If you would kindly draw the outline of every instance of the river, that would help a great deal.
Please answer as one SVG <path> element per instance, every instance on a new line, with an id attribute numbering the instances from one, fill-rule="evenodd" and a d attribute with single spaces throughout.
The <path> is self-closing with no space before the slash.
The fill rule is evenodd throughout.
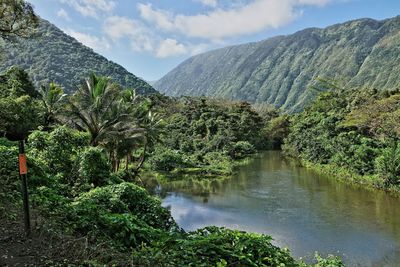
<path id="1" fill-rule="evenodd" d="M 277 151 L 269 151 L 254 157 L 247 165 L 239 167 L 234 177 L 207 197 L 197 196 L 189 193 L 169 192 L 163 200 L 163 205 L 171 208 L 172 215 L 181 227 L 189 231 L 210 225 L 214 225 L 271 235 L 275 244 L 281 247 L 288 247 L 297 259 L 302 257 L 308 261 L 312 259 L 315 251 L 323 255 L 334 254 L 342 257 L 347 266 L 400 266 L 400 200 L 380 191 L 372 191 L 342 183 L 299 166 L 294 162 L 286 159 Z"/>

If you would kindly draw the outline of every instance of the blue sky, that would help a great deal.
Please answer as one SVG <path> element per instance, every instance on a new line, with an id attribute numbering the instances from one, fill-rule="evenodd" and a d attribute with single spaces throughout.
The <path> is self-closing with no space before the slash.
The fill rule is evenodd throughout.
<path id="1" fill-rule="evenodd" d="M 323 27 L 348 20 L 367 17 L 378 19 L 383 19 L 400 15 L 400 0 L 229 0 L 88 0 L 29 0 L 35 7 L 37 13 L 97 52 L 125 67 L 129 71 L 149 81 L 157 80 L 184 60 L 195 54 L 230 45 L 262 40 L 275 35 L 289 34 L 308 27 Z"/>

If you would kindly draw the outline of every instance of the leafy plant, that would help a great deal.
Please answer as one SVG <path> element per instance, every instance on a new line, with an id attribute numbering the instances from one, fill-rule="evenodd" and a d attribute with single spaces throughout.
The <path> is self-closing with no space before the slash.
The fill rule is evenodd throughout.
<path id="1" fill-rule="evenodd" d="M 321 257 L 317 252 L 315 255 L 315 258 L 317 262 L 314 266 L 317 267 L 345 267 L 344 263 L 342 261 L 339 257 L 333 255 L 329 255 L 325 258 Z"/>
<path id="2" fill-rule="evenodd" d="M 158 242 L 153 246 L 145 246 L 134 252 L 133 257 L 137 265 L 144 266 L 160 265 L 165 266 L 267 266 L 299 266 L 290 255 L 288 250 L 284 249 L 280 249 L 271 244 L 271 237 L 265 235 L 253 234 L 238 231 L 215 227 L 207 227 L 202 229 L 182 235 L 172 236 Z"/>
<path id="3" fill-rule="evenodd" d="M 31 131 L 35 129 L 40 125 L 42 120 L 41 115 L 42 107 L 37 99 L 37 93 L 26 72 L 17 67 L 12 67 L 4 74 L 0 75 L 0 131 L 8 138 L 12 140 L 22 140 L 26 138 Z"/>
<path id="4" fill-rule="evenodd" d="M 185 164 L 183 157 L 178 151 L 176 151 L 169 149 L 160 149 L 160 148 L 155 150 L 154 154 L 149 160 L 150 166 L 151 164 L 152 169 L 160 171 L 171 171 L 176 168 L 179 167 L 184 166 Z"/>
<path id="5" fill-rule="evenodd" d="M 29 136 L 28 143 L 28 156 L 32 158 L 39 158 L 43 160 L 49 173 L 53 175 L 60 174 L 60 173 L 71 183 L 73 183 L 71 176 L 74 170 L 78 154 L 83 148 L 89 144 L 89 138 L 88 134 L 80 132 L 64 126 L 59 126 L 49 133 L 41 131 L 35 131 Z"/>
<path id="6" fill-rule="evenodd" d="M 385 186 L 388 186 L 392 184 L 396 185 L 400 183 L 400 146 L 399 142 L 394 142 L 386 148 L 382 150 L 382 154 L 376 160 L 376 165 L 378 174 L 384 179 Z"/>
<path id="7" fill-rule="evenodd" d="M 175 226 L 175 223 L 171 216 L 169 211 L 161 206 L 161 201 L 154 197 L 150 196 L 146 190 L 131 183 L 124 182 L 119 184 L 96 188 L 78 197 L 72 205 L 77 213 L 87 217 L 88 220 L 90 220 L 91 215 L 85 212 L 89 212 L 94 218 L 103 213 L 121 214 L 126 213 L 131 213 L 137 216 L 146 223 L 151 226 L 157 228 L 168 230 Z M 85 223 L 77 227 L 92 227 L 89 222 Z"/>
<path id="8" fill-rule="evenodd" d="M 254 146 L 247 141 L 239 141 L 234 144 L 230 150 L 229 153 L 233 159 L 240 159 L 255 153 L 256 150 L 255 150 Z"/>
<path id="9" fill-rule="evenodd" d="M 108 161 L 103 151 L 98 148 L 90 147 L 85 149 L 79 154 L 77 158 L 78 162 L 78 177 L 79 175 L 78 184 L 79 186 L 90 185 L 94 187 L 104 186 L 110 183 L 111 171 L 111 166 Z"/>

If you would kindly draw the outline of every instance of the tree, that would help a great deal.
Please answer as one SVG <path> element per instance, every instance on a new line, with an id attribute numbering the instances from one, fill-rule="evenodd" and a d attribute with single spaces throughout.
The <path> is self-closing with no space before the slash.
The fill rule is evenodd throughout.
<path id="1" fill-rule="evenodd" d="M 12 140 L 22 140 L 26 138 L 29 133 L 41 124 L 41 117 L 42 107 L 40 102 L 36 99 L 37 93 L 26 72 L 21 69 L 16 67 L 13 67 L 1 76 L 0 74 L 0 133 L 8 138 Z"/>
<path id="2" fill-rule="evenodd" d="M 57 117 L 62 109 L 66 94 L 64 94 L 62 88 L 53 82 L 46 86 L 42 86 L 39 91 L 44 108 L 43 121 L 43 125 L 47 130 L 50 126 L 58 121 Z"/>
<path id="3" fill-rule="evenodd" d="M 394 94 L 394 95 L 381 99 L 373 99 L 372 97 L 368 100 L 364 101 L 362 105 L 354 109 L 346 116 L 346 120 L 343 122 L 343 126 L 348 127 L 353 127 L 364 133 L 381 139 L 388 138 L 396 138 L 400 136 L 400 94 Z"/>
<path id="4" fill-rule="evenodd" d="M 284 139 L 288 136 L 289 132 L 290 124 L 290 119 L 288 115 L 284 115 L 277 117 L 273 118 L 269 121 L 264 129 L 265 133 L 265 136 L 268 141 L 268 144 L 269 148 L 274 149 L 280 149 L 283 143 L 284 143 Z"/>
<path id="5" fill-rule="evenodd" d="M 37 27 L 39 23 L 39 20 L 34 11 L 32 5 L 28 3 L 23 0 L 0 0 L 0 38 L 5 38 L 7 39 L 15 37 L 24 37 L 22 38 L 30 37 Z"/>
<path id="6" fill-rule="evenodd" d="M 144 129 L 143 140 L 143 152 L 138 165 L 137 167 L 137 171 L 142 167 L 146 157 L 147 148 L 150 146 L 150 147 L 154 147 L 155 144 L 161 142 L 161 140 L 160 136 L 163 130 L 164 130 L 164 126 L 163 121 L 157 113 L 153 113 L 150 109 L 145 117 L 140 120 L 140 126 Z"/>
<path id="7" fill-rule="evenodd" d="M 99 77 L 92 73 L 73 96 L 69 98 L 68 113 L 71 118 L 70 122 L 77 128 L 88 132 L 91 137 L 90 145 L 95 146 L 101 145 L 107 149 L 114 172 L 118 170 L 121 154 L 130 155 L 132 150 L 136 146 L 135 140 L 141 136 L 143 129 L 137 126 L 137 123 L 132 115 L 135 108 L 132 102 L 134 98 L 126 98 L 127 92 L 114 83 L 107 77 Z M 132 149 L 127 149 L 129 145 Z M 120 148 L 126 146 L 123 150 Z"/>
<path id="8" fill-rule="evenodd" d="M 381 156 L 376 159 L 376 165 L 378 174 L 384 179 L 385 186 L 396 185 L 400 183 L 400 142 L 392 141 L 387 148 L 383 149 Z"/>
<path id="9" fill-rule="evenodd" d="M 91 74 L 73 96 L 69 98 L 69 116 L 71 114 L 72 122 L 78 129 L 88 131 L 91 136 L 91 145 L 96 146 L 100 143 L 106 141 L 107 137 L 118 132 L 123 132 L 131 130 L 127 123 L 129 122 L 129 107 L 126 106 L 121 96 L 121 90 L 116 84 L 112 83 L 110 79 L 106 77 L 99 77 L 94 74 Z"/>
<path id="10" fill-rule="evenodd" d="M 115 134 L 109 138 L 106 148 L 109 152 L 110 157 L 112 165 L 114 171 L 118 171 L 120 167 L 120 161 L 125 157 L 125 170 L 128 170 L 129 165 L 132 160 L 132 155 L 135 150 L 139 148 L 142 144 L 142 140 L 144 136 L 144 129 L 136 126 L 138 123 L 138 118 L 143 116 L 148 107 L 148 101 L 142 99 L 141 95 L 137 95 L 135 90 L 130 89 L 126 89 L 121 92 L 123 101 L 128 108 L 129 106 L 129 121 L 131 122 L 130 126 L 132 127 L 131 131 L 127 133 L 122 132 L 118 134 Z"/>
<path id="11" fill-rule="evenodd" d="M 25 95 L 35 98 L 37 98 L 39 95 L 35 88 L 27 72 L 18 66 L 13 66 L 7 70 L 5 74 L 1 75 L 0 80 L 1 84 L 4 86 L 0 92 L 0 97 L 6 97 L 11 95 L 18 97 Z"/>

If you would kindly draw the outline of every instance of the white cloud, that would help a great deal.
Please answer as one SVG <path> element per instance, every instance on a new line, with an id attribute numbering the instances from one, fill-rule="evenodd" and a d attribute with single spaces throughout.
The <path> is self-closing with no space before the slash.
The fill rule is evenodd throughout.
<path id="1" fill-rule="evenodd" d="M 329 0 L 299 0 L 299 4 L 306 5 L 312 5 L 323 6 L 329 3 L 331 1 Z"/>
<path id="2" fill-rule="evenodd" d="M 174 22 L 174 15 L 171 13 L 167 11 L 157 9 L 153 9 L 152 5 L 150 4 L 138 4 L 138 8 L 140 13 L 140 16 L 147 21 L 153 23 L 158 27 L 162 29 L 171 31 L 176 29 L 177 27 Z"/>
<path id="3" fill-rule="evenodd" d="M 108 14 L 113 11 L 116 5 L 116 1 L 106 0 L 61 0 L 61 2 L 67 4 L 72 7 L 77 11 L 84 16 L 97 18 L 102 14 L 106 13 Z"/>
<path id="4" fill-rule="evenodd" d="M 166 57 L 182 55 L 187 54 L 188 52 L 187 48 L 185 46 L 174 39 L 169 39 L 169 38 L 162 41 L 161 42 L 158 48 L 157 47 L 156 56 L 159 58 L 166 58 Z"/>
<path id="5" fill-rule="evenodd" d="M 96 51 L 105 51 L 110 49 L 111 47 L 110 43 L 104 37 L 100 38 L 96 36 L 80 32 L 71 29 L 67 29 L 63 31 L 73 37 L 83 44 L 91 48 Z"/>
<path id="6" fill-rule="evenodd" d="M 218 3 L 218 0 L 197 0 L 197 1 L 202 3 L 204 5 L 212 7 L 216 7 Z"/>
<path id="7" fill-rule="evenodd" d="M 127 36 L 134 35 L 139 29 L 138 23 L 135 20 L 124 17 L 114 16 L 107 18 L 103 26 L 103 30 L 108 36 L 114 40 L 118 40 L 119 39 Z"/>
<path id="8" fill-rule="evenodd" d="M 70 19 L 69 15 L 65 9 L 61 8 L 59 11 L 58 9 L 57 16 L 66 20 L 69 21 Z"/>
<path id="9" fill-rule="evenodd" d="M 105 20 L 103 27 L 103 31 L 106 35 L 108 37 L 116 43 L 122 39 L 127 39 L 133 51 L 138 52 L 148 52 L 159 58 L 164 58 L 188 54 L 193 55 L 203 52 L 209 46 L 205 44 L 192 45 L 192 44 L 182 43 L 172 38 L 162 38 L 159 36 L 152 33 L 151 29 L 148 28 L 139 21 L 130 18 L 118 16 L 111 16 Z"/>
<path id="10" fill-rule="evenodd" d="M 168 38 L 166 39 L 161 41 L 158 46 L 155 52 L 156 57 L 160 58 L 164 58 L 176 56 L 187 55 L 196 55 L 206 51 L 207 48 L 209 48 L 209 45 L 204 43 L 193 45 L 195 44 L 186 44 L 180 43 L 176 40 L 174 39 Z"/>
<path id="11" fill-rule="evenodd" d="M 117 16 L 113 16 L 106 19 L 103 26 L 103 30 L 105 34 L 113 40 L 117 41 L 122 38 L 128 38 L 131 46 L 133 50 L 138 52 L 145 51 L 153 51 L 154 49 L 155 37 L 152 35 L 150 30 L 148 29 L 138 21 L 129 18 Z"/>
<path id="12" fill-rule="evenodd" d="M 301 6 L 312 5 L 322 6 L 332 0 L 254 0 L 246 5 L 232 7 L 228 9 L 221 9 L 219 8 L 207 13 L 194 15 L 173 14 L 167 11 L 155 8 L 150 4 L 139 4 L 138 7 L 141 17 L 148 22 L 152 23 L 162 30 L 180 33 L 190 37 L 196 37 L 214 40 L 218 40 L 239 35 L 255 33 L 270 28 L 277 28 L 290 22 L 296 18 L 301 12 L 296 9 Z"/>

